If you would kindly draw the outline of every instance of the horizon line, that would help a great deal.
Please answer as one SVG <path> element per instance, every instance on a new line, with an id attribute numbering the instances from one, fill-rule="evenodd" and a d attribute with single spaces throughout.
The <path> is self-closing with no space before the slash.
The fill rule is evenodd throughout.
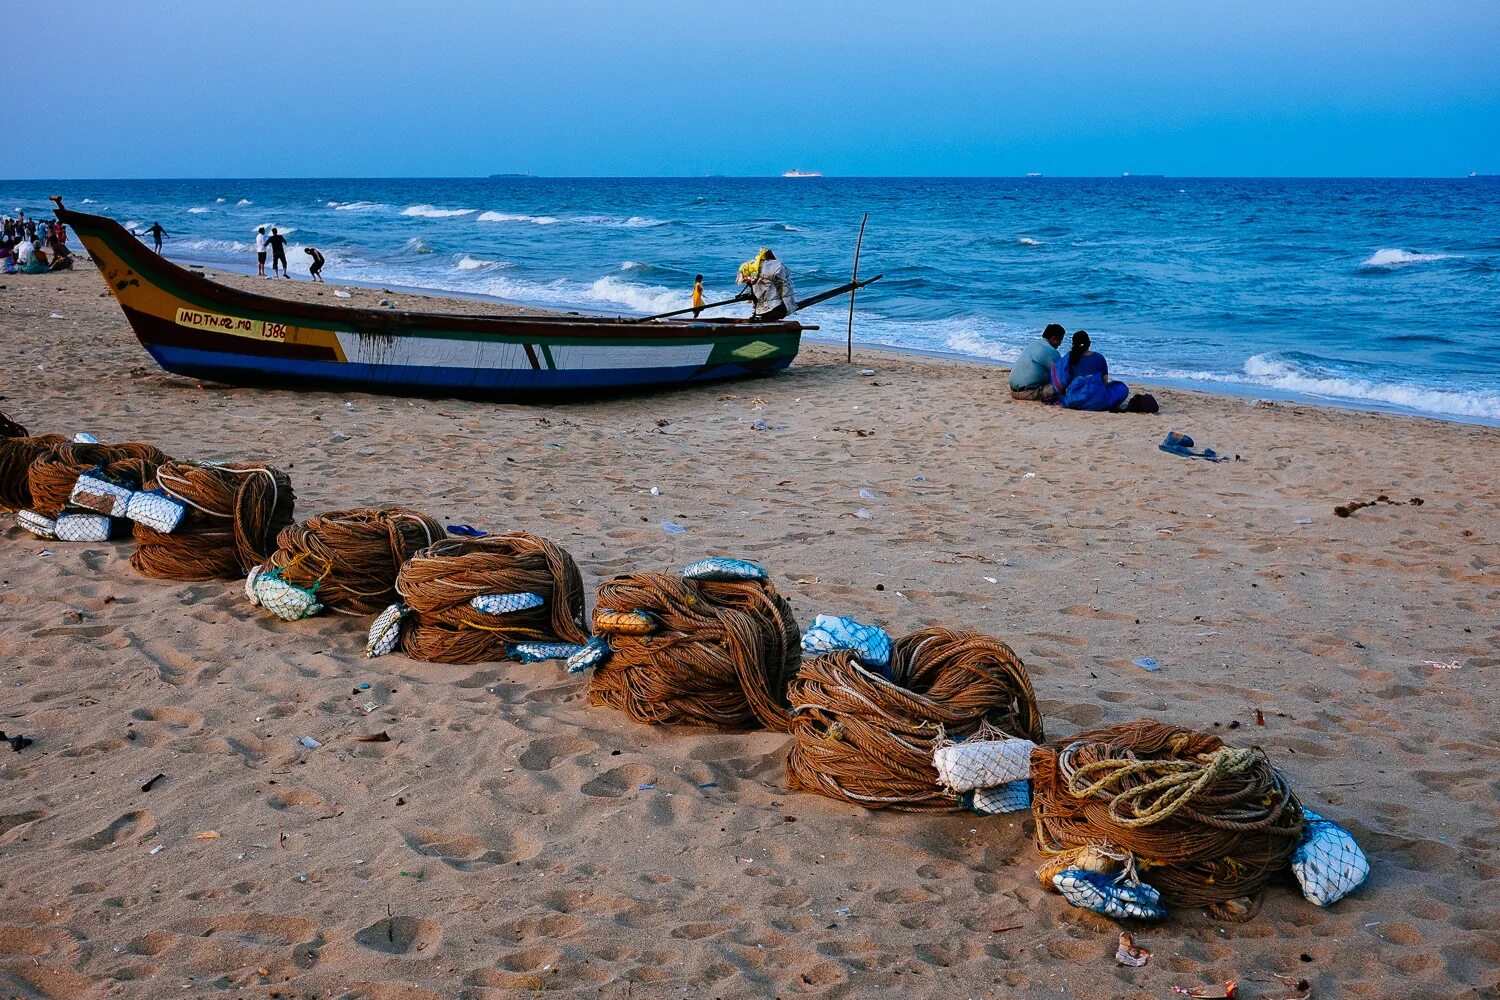
<path id="1" fill-rule="evenodd" d="M 789 181 L 850 180 L 1272 180 L 1409 180 L 1494 179 L 1500 174 L 1474 171 L 1466 174 L 1414 175 L 1386 174 L 1356 175 L 1320 175 L 1314 174 L 1252 175 L 1175 174 L 1123 172 L 1118 174 L 851 174 L 786 177 L 780 174 L 677 174 L 671 175 L 502 173 L 478 175 L 332 175 L 202 176 L 60 177 L 0 179 L 0 184 L 72 183 L 130 181 L 387 181 L 420 180 L 428 181 L 475 180 L 785 180 Z"/>

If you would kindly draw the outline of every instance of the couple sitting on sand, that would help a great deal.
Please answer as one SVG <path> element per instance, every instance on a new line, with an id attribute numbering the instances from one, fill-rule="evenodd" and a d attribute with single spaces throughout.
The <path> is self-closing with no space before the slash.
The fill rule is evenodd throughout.
<path id="1" fill-rule="evenodd" d="M 1028 347 L 1017 360 L 1009 376 L 1012 399 L 1046 402 L 1078 410 L 1123 412 L 1128 408 L 1136 408 L 1134 401 L 1129 401 L 1130 391 L 1126 383 L 1110 380 L 1107 362 L 1103 355 L 1092 351 L 1089 335 L 1081 330 L 1073 333 L 1071 350 L 1064 356 L 1059 350 L 1065 335 L 1065 328 L 1056 323 L 1047 325 L 1039 340 Z M 1155 412 L 1155 400 L 1143 394 L 1137 396 L 1143 410 L 1149 398 L 1149 412 Z"/>

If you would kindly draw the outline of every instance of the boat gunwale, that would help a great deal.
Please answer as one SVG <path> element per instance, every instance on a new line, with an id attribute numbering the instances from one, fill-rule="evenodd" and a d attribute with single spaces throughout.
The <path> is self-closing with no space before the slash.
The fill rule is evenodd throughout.
<path id="1" fill-rule="evenodd" d="M 800 334 L 804 328 L 797 320 L 761 322 L 740 318 L 713 320 L 659 320 L 647 322 L 631 317 L 591 317 L 544 314 L 486 315 L 348 307 L 283 299 L 216 282 L 155 253 L 113 218 L 58 207 L 53 214 L 81 239 L 96 238 L 107 244 L 139 277 L 171 296 L 193 302 L 201 308 L 234 310 L 274 317 L 272 321 L 373 335 L 445 337 L 461 333 L 524 336 L 516 327 L 541 326 L 550 328 L 545 336 L 588 341 L 617 338 L 626 333 L 632 340 L 719 340 L 731 337 L 771 337 Z"/>

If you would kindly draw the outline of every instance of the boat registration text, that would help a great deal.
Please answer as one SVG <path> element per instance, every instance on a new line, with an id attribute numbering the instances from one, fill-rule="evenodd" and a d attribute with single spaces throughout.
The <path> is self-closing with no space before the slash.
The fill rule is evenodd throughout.
<path id="1" fill-rule="evenodd" d="M 177 308 L 175 321 L 177 325 L 191 328 L 256 339 L 283 341 L 287 339 L 289 328 L 286 324 L 260 321 L 186 308 Z"/>

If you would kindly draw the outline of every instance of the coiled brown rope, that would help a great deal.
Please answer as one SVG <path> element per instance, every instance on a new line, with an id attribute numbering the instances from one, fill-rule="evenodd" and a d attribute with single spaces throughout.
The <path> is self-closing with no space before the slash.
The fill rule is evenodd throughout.
<path id="1" fill-rule="evenodd" d="M 1070 739 L 1035 748 L 1032 754 L 1033 808 L 1038 849 L 1057 859 L 1042 870 L 1046 876 L 1092 849 L 1105 855 L 1127 853 L 1141 879 L 1156 888 L 1166 902 L 1189 907 L 1208 906 L 1220 919 L 1247 920 L 1258 910 L 1261 889 L 1272 874 L 1286 867 L 1303 829 L 1302 808 L 1286 783 L 1260 750 L 1227 747 L 1218 737 L 1149 719 L 1085 732 Z M 1241 897 L 1252 898 L 1248 909 L 1223 906 Z"/>
<path id="2" fill-rule="evenodd" d="M 166 454 L 154 446 L 140 443 L 128 443 L 113 445 L 68 442 L 57 445 L 34 460 L 27 469 L 32 509 L 50 518 L 57 518 L 67 505 L 79 475 L 101 466 L 107 475 L 137 489 L 153 476 L 158 466 L 170 460 Z"/>
<path id="3" fill-rule="evenodd" d="M 443 526 L 431 517 L 406 507 L 335 510 L 283 528 L 277 539 L 277 548 L 263 564 L 266 570 L 279 570 L 284 581 L 316 592 L 318 601 L 330 610 L 349 615 L 373 615 L 396 600 L 395 586 L 400 566 L 415 553 L 430 546 L 446 535 Z"/>
<path id="4" fill-rule="evenodd" d="M 0 508 L 14 511 L 31 509 L 33 504 L 29 473 L 30 466 L 43 455 L 68 442 L 68 438 L 62 435 L 51 434 L 32 437 L 22 436 L 0 437 Z"/>
<path id="5" fill-rule="evenodd" d="M 800 633 L 789 604 L 769 582 L 697 580 L 661 573 L 620 575 L 599 585 L 593 622 L 595 632 L 606 638 L 612 652 L 594 671 L 589 685 L 589 704 L 618 708 L 639 723 L 682 724 L 735 728 L 758 727 L 785 732 L 790 724 L 785 691 L 800 662 Z M 650 634 L 633 634 L 638 612 L 645 612 L 654 622 Z"/>
<path id="6" fill-rule="evenodd" d="M 571 555 L 550 541 L 527 533 L 517 532 L 475 539 L 445 538 L 411 556 L 400 568 L 395 589 L 414 614 L 401 635 L 402 650 L 415 659 L 455 664 L 507 659 L 506 643 L 529 641 L 584 643 L 589 639 L 584 624 L 585 596 L 581 575 Z M 473 608 L 470 600 L 481 595 L 535 593 L 546 601 L 541 607 L 494 615 Z M 319 597 L 326 600 L 326 592 L 320 589 Z"/>
<path id="7" fill-rule="evenodd" d="M 928 627 L 894 641 L 889 680 L 859 664 L 852 651 L 841 650 L 805 661 L 789 692 L 793 715 L 793 742 L 787 765 L 790 786 L 868 807 L 914 811 L 956 811 L 961 808 L 958 796 L 941 788 L 933 759 L 940 727 L 949 740 L 964 740 L 986 724 L 1008 735 L 1038 741 L 1043 739 L 1043 724 L 1029 676 L 1020 658 L 1002 641 L 970 631 Z"/>
<path id="8" fill-rule="evenodd" d="M 130 561 L 133 569 L 148 577 L 185 581 L 235 578 L 266 559 L 274 549 L 278 532 L 292 522 L 295 498 L 289 476 L 275 468 L 255 463 L 209 465 L 187 462 L 169 462 L 160 466 L 148 486 L 182 503 L 187 509 L 181 523 L 169 534 L 138 523 L 133 527 L 137 548 Z"/>

